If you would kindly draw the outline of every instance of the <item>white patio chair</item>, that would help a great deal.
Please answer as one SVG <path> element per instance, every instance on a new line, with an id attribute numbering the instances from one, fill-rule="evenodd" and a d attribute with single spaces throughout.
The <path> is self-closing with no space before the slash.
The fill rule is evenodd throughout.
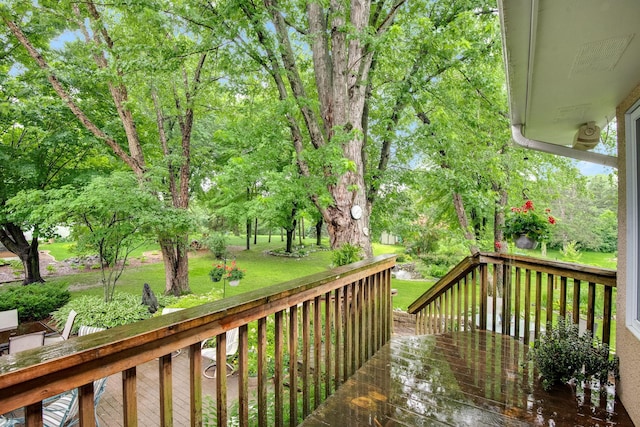
<path id="1" fill-rule="evenodd" d="M 78 390 L 77 388 L 48 399 L 43 402 L 42 416 L 43 422 L 43 427 L 58 427 L 75 425 L 79 423 L 79 405 Z M 94 417 L 96 421 L 96 426 L 100 425 L 98 420 L 97 409 L 100 399 L 104 392 L 106 387 L 107 377 L 94 381 Z M 11 426 L 24 423 L 24 417 L 18 418 L 7 418 L 7 426 Z M 4 425 L 0 423 L 0 427 L 4 427 Z"/>
<path id="2" fill-rule="evenodd" d="M 18 309 L 11 309 L 13 310 L 0 311 L 0 332 L 10 330 L 17 329 L 18 325 Z"/>
<path id="3" fill-rule="evenodd" d="M 69 338 L 73 324 L 77 315 L 77 313 L 73 310 L 71 310 L 67 318 L 62 334 L 59 336 L 49 337 L 45 337 L 45 345 L 66 340 Z"/>
<path id="4" fill-rule="evenodd" d="M 203 370 L 203 375 L 207 378 L 215 378 L 216 373 L 210 375 L 206 372 L 215 367 L 217 372 L 216 348 L 204 347 L 206 340 L 202 342 L 202 347 L 201 353 L 202 357 L 210 360 L 210 362 Z M 226 332 L 226 358 L 233 356 L 238 352 L 239 342 L 239 330 L 237 327 Z M 228 363 L 225 358 L 226 367 L 230 368 L 231 372 L 227 376 L 232 374 L 235 370 L 233 364 Z"/>
<path id="5" fill-rule="evenodd" d="M 78 336 L 84 336 L 89 334 L 106 330 L 106 328 L 98 327 L 94 327 L 83 325 L 79 327 Z"/>
<path id="6" fill-rule="evenodd" d="M 44 339 L 45 331 L 15 336 L 9 338 L 9 354 L 13 354 L 30 349 L 39 347 L 44 345 Z"/>

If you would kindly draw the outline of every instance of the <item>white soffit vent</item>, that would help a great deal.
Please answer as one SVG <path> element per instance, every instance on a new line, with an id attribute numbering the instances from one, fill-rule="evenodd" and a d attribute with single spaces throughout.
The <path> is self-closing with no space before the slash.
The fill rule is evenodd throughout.
<path id="1" fill-rule="evenodd" d="M 633 37 L 634 33 L 629 35 L 591 42 L 585 44 L 580 47 L 577 53 L 571 70 L 570 75 L 613 70 Z"/>

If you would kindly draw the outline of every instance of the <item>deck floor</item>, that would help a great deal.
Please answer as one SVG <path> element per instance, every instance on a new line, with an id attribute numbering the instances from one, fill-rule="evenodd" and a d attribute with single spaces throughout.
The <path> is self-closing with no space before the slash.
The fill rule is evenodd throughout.
<path id="1" fill-rule="evenodd" d="M 601 392 L 567 385 L 545 392 L 535 378 L 530 364 L 524 364 L 526 348 L 522 343 L 509 337 L 488 332 L 462 333 L 406 337 L 395 337 L 386 345 L 332 396 L 304 421 L 303 426 L 435 426 L 442 425 L 471 426 L 575 426 L 634 426 L 621 403 L 615 396 L 613 387 L 608 387 Z"/>

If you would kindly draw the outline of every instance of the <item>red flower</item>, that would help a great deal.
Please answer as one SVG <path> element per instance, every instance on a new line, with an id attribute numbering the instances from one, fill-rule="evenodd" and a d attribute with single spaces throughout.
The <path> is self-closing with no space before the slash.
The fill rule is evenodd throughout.
<path id="1" fill-rule="evenodd" d="M 553 225 L 557 222 L 556 221 L 554 217 L 553 216 L 549 216 L 548 219 L 549 223 Z"/>
<path id="2" fill-rule="evenodd" d="M 527 210 L 534 210 L 534 206 L 532 201 L 528 199 L 524 205 L 524 209 Z"/>
<path id="3" fill-rule="evenodd" d="M 550 208 L 546 208 L 545 210 L 545 214 L 546 212 L 547 214 L 551 212 L 551 209 Z"/>
<path id="4" fill-rule="evenodd" d="M 495 241 L 494 245 L 496 250 L 500 250 L 502 247 L 502 246 L 501 242 L 497 241 Z"/>

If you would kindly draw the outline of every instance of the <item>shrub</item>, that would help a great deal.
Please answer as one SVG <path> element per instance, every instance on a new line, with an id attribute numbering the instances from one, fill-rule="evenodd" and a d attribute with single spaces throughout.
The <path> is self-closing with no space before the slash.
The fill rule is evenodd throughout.
<path id="1" fill-rule="evenodd" d="M 349 264 L 363 259 L 364 257 L 362 251 L 360 247 L 345 243 L 340 248 L 333 251 L 332 258 L 332 262 L 334 266 L 340 266 Z"/>
<path id="2" fill-rule="evenodd" d="M 33 321 L 45 319 L 54 311 L 65 305 L 70 300 L 70 295 L 66 284 L 39 284 L 36 283 L 25 286 L 16 286 L 8 287 L 4 290 L 0 292 L 0 311 L 18 309 L 19 321 Z"/>
<path id="3" fill-rule="evenodd" d="M 565 244 L 563 250 L 562 248 L 563 260 L 569 262 L 577 262 L 581 258 L 582 254 L 578 248 L 577 242 L 572 241 Z"/>
<path id="4" fill-rule="evenodd" d="M 210 236 L 206 239 L 204 243 L 214 255 L 218 259 L 222 259 L 226 255 L 227 249 L 227 241 L 226 237 L 222 234 L 217 234 Z"/>
<path id="5" fill-rule="evenodd" d="M 594 341 L 590 331 L 580 335 L 578 326 L 560 317 L 557 326 L 547 325 L 547 331 L 537 340 L 528 355 L 529 359 L 533 361 L 541 376 L 543 388 L 548 391 L 553 384 L 565 383 L 573 379 L 579 382 L 595 379 L 602 384 L 608 383 L 610 371 L 618 378 L 618 359 L 609 357 L 609 349 L 607 345 Z"/>
<path id="6" fill-rule="evenodd" d="M 77 315 L 72 332 L 76 333 L 80 325 L 108 328 L 132 323 L 152 317 L 147 306 L 142 304 L 139 296 L 123 293 L 115 293 L 111 302 L 105 303 L 101 296 L 82 296 L 71 301 L 63 307 L 53 313 L 52 315 L 58 327 L 63 326 L 71 309 L 76 311 Z"/>

